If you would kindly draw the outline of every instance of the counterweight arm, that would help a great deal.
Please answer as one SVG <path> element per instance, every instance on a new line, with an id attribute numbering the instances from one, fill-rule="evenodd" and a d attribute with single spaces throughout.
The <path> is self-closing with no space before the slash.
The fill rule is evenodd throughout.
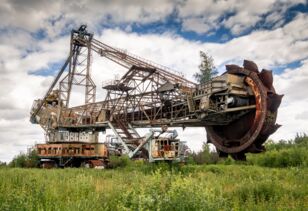
<path id="1" fill-rule="evenodd" d="M 69 55 L 64 64 L 60 70 L 57 75 L 54 79 L 52 83 L 41 102 L 39 103 L 37 108 L 33 111 L 32 110 L 30 119 L 31 123 L 37 123 L 36 116 L 39 113 L 43 106 L 46 101 L 47 98 L 59 80 L 61 76 L 65 70 L 70 61 L 71 57 L 70 55 Z"/>

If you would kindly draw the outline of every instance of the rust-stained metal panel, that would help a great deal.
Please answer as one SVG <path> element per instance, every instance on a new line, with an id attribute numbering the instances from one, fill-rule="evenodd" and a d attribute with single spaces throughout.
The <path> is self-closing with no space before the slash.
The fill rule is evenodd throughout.
<path id="1" fill-rule="evenodd" d="M 54 157 L 72 157 L 70 156 L 79 157 L 108 157 L 108 153 L 107 148 L 104 144 L 100 143 L 94 144 L 90 144 L 78 143 L 68 144 L 60 143 L 58 144 L 38 144 L 37 143 L 36 148 L 38 152 L 38 156 L 42 158 L 47 157 L 49 158 Z"/>

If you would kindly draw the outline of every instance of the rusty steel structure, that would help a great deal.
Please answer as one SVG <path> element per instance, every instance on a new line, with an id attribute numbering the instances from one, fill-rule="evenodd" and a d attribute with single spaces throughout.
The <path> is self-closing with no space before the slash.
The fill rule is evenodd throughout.
<path id="1" fill-rule="evenodd" d="M 77 30 L 72 30 L 70 52 L 67 59 L 43 99 L 35 101 L 31 113 L 31 122 L 41 125 L 46 132 L 47 144 L 58 144 L 70 141 L 77 145 L 88 142 L 98 143 L 98 132 L 111 128 L 123 146 L 123 151 L 131 157 L 140 157 L 149 158 L 151 153 L 156 155 L 163 149 L 170 150 L 169 144 L 161 147 L 160 135 L 168 131 L 167 126 L 178 127 L 205 127 L 207 134 L 207 141 L 214 144 L 220 156 L 225 157 L 230 155 L 237 160 L 245 160 L 245 152 L 258 153 L 265 150 L 263 144 L 271 134 L 275 132 L 280 126 L 276 122 L 277 111 L 283 95 L 278 95 L 274 89 L 272 71 L 263 69 L 261 73 L 254 62 L 245 60 L 242 67 L 235 65 L 226 65 L 226 72 L 204 84 L 197 84 L 187 79 L 182 75 L 167 68 L 144 59 L 117 48 L 112 47 L 93 38 L 93 34 L 87 32 L 86 26 L 82 26 Z M 90 65 L 92 51 L 124 67 L 128 70 L 119 80 L 112 81 L 104 84 L 102 88 L 108 91 L 105 101 L 95 102 L 96 92 L 96 87 L 91 77 Z M 85 104 L 79 106 L 71 107 L 69 105 L 72 86 L 85 86 Z M 146 127 L 164 127 L 157 136 L 153 130 L 147 137 L 141 137 L 134 128 L 144 128 Z M 174 153 L 181 154 L 181 145 L 175 143 Z M 68 69 L 66 77 L 61 75 Z M 171 153 L 164 151 L 164 156 Z M 155 148 L 156 152 L 149 152 Z M 54 87 L 59 83 L 59 88 Z"/>

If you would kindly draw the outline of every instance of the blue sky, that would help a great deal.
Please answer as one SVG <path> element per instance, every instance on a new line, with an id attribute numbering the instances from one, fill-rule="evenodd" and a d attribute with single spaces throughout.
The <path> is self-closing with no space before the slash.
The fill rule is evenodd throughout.
<path id="1" fill-rule="evenodd" d="M 192 74 L 198 70 L 200 50 L 208 52 L 212 56 L 219 71 L 223 73 L 225 64 L 233 63 L 241 65 L 244 59 L 254 60 L 262 68 L 273 70 L 275 80 L 274 84 L 278 93 L 285 94 L 278 116 L 278 123 L 284 125 L 271 138 L 275 140 L 292 138 L 298 132 L 307 132 L 308 124 L 308 97 L 303 90 L 308 90 L 308 5 L 306 0 L 260 0 L 256 1 L 222 0 L 209 1 L 193 0 L 168 0 L 146 1 L 135 0 L 129 1 L 122 0 L 106 1 L 93 0 L 71 1 L 2 0 L 0 7 L 0 105 L 0 160 L 9 161 L 12 157 L 35 143 L 44 141 L 43 130 L 37 126 L 29 123 L 29 113 L 33 100 L 42 97 L 48 88 L 54 76 L 64 62 L 69 50 L 69 33 L 72 28 L 76 28 L 81 24 L 88 24 L 88 30 L 94 33 L 97 39 L 159 63 L 184 73 L 187 78 L 192 79 Z M 122 75 L 126 71 L 94 54 L 92 68 L 93 76 L 99 88 L 102 81 L 112 79 L 115 74 Z M 190 147 L 195 150 L 199 149 L 206 136 L 204 128 L 180 130 L 181 139 L 188 139 Z M 98 99 L 104 99 L 104 91 L 98 90 Z M 77 91 L 76 98 L 80 97 Z"/>

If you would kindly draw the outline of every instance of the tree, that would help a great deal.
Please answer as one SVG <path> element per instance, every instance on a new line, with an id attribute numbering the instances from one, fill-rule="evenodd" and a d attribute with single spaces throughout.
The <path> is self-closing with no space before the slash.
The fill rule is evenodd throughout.
<path id="1" fill-rule="evenodd" d="M 196 153 L 192 153 L 191 155 L 193 161 L 195 161 L 190 163 L 203 164 L 214 164 L 218 163 L 219 159 L 218 153 L 215 151 L 211 151 L 210 146 L 210 145 L 204 142 L 203 143 L 202 150 Z"/>
<path id="2" fill-rule="evenodd" d="M 212 80 L 210 79 L 218 74 L 216 73 L 218 73 L 214 64 L 214 60 L 211 56 L 206 53 L 202 51 L 200 51 L 200 55 L 201 63 L 199 66 L 199 68 L 200 72 L 198 72 L 193 75 L 196 80 L 200 83 L 205 83 L 210 80 Z"/>
<path id="3" fill-rule="evenodd" d="M 21 153 L 13 158 L 13 159 L 9 164 L 10 167 L 16 167 L 27 168 L 31 168 L 38 167 L 39 162 L 39 158 L 35 149 L 31 149 L 28 153 Z"/>

